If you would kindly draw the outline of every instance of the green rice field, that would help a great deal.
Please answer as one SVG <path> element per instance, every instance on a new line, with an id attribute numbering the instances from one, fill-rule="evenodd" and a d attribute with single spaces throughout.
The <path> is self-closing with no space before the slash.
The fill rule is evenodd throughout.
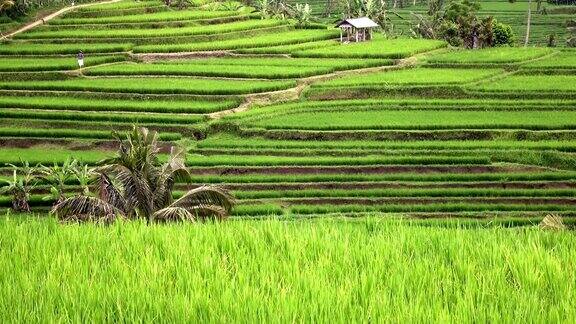
<path id="1" fill-rule="evenodd" d="M 136 125 L 158 132 L 159 162 L 168 161 L 172 146 L 183 148 L 182 166 L 189 170 L 190 180 L 175 179 L 174 199 L 206 183 L 229 191 L 236 201 L 227 221 L 161 224 L 119 220 L 108 225 L 60 223 L 49 211 L 57 200 L 48 179 L 35 179 L 29 194 L 30 212 L 14 212 L 12 194 L 0 192 L 0 316 L 3 322 L 342 322 L 498 322 L 571 323 L 575 317 L 576 140 L 576 50 L 564 47 L 574 7 L 542 3 L 548 14 L 533 12 L 530 45 L 471 50 L 457 49 L 440 40 L 415 38 L 409 31 L 412 14 L 426 11 L 423 2 L 403 3 L 387 11 L 396 34 L 374 30 L 371 41 L 340 43 L 340 30 L 332 26 L 343 12 L 339 6 L 326 10 L 327 1 L 311 1 L 313 23 L 303 29 L 292 19 L 263 14 L 244 3 L 191 0 L 187 8 L 168 7 L 161 0 L 123 0 L 77 8 L 0 43 L 0 189 L 9 188 L 14 179 L 11 165 L 61 165 L 71 157 L 91 168 L 116 154 L 115 131 L 122 138 Z M 481 1 L 481 14 L 493 14 L 499 22 L 510 24 L 522 43 L 528 2 Z M 568 229 L 550 232 L 537 225 L 550 214 L 559 216 Z M 63 181 L 62 198 L 83 192 L 82 181 L 69 177 Z M 0 31 L 12 30 L 21 23 L 0 15 Z M 544 47 L 550 33 L 557 35 L 558 47 Z M 75 55 L 84 51 L 84 67 L 79 67 Z"/>
<path id="2" fill-rule="evenodd" d="M 294 210 L 307 214 L 336 213 L 347 205 L 362 206 L 361 198 L 377 199 L 369 203 L 373 212 L 433 213 L 445 203 L 452 217 L 471 213 L 481 218 L 501 209 L 504 216 L 530 210 L 541 217 L 547 212 L 560 211 L 570 216 L 572 203 L 560 189 L 570 190 L 576 138 L 574 109 L 573 51 L 564 48 L 510 47 L 471 51 L 448 49 L 443 41 L 414 39 L 407 35 L 389 39 L 376 32 L 371 42 L 340 44 L 338 30 L 317 25 L 312 29 L 297 29 L 290 20 L 264 19 L 247 7 L 196 2 L 186 10 L 174 10 L 157 1 L 134 2 L 122 1 L 77 9 L 15 37 L 0 47 L 0 138 L 3 142 L 2 160 L 17 164 L 21 158 L 50 163 L 73 155 L 93 164 L 99 159 L 83 156 L 108 156 L 112 153 L 111 130 L 127 131 L 134 122 L 160 132 L 163 143 L 184 145 L 188 151 L 187 163 L 197 182 L 220 183 L 239 195 L 237 215 L 264 216 L 268 213 L 290 215 Z M 396 181 L 411 188 L 433 179 L 435 186 L 425 189 L 443 194 L 424 205 L 414 201 L 415 209 L 383 208 L 383 199 L 409 198 L 413 191 L 393 197 L 386 181 Z M 483 11 L 509 17 L 523 13 L 522 4 L 483 2 Z M 81 49 L 85 54 L 85 68 L 78 69 L 74 55 Z M 524 196 L 552 199 L 538 208 Z M 502 188 L 479 191 L 484 180 Z M 475 192 L 478 196 L 474 202 L 456 201 Z M 535 16 L 534 34 L 540 33 L 540 16 Z M 509 178 L 521 182 L 512 188 L 504 187 Z M 451 181 L 462 187 L 442 192 Z M 46 157 L 38 153 L 48 148 L 54 153 Z M 312 208 L 332 203 L 333 209 Z M 8 167 L 0 166 L 4 176 L 9 173 Z M 356 183 L 372 182 L 370 188 Z M 46 202 L 32 207 L 45 208 Z M 279 181 L 276 187 L 264 185 Z"/>
<path id="3" fill-rule="evenodd" d="M 1 267 L 13 270 L 0 278 L 2 307 L 0 314 L 5 321 L 58 321 L 74 319 L 152 321 L 159 317 L 172 321 L 343 321 L 379 319 L 389 321 L 441 321 L 447 318 L 466 321 L 472 318 L 490 321 L 571 321 L 575 317 L 573 305 L 575 280 L 573 268 L 574 240 L 569 233 L 556 234 L 527 229 L 479 228 L 473 224 L 439 227 L 419 226 L 418 222 L 404 225 L 372 217 L 356 221 L 339 219 L 285 222 L 273 220 L 255 222 L 246 220 L 217 224 L 162 226 L 148 226 L 142 223 L 120 224 L 111 227 L 81 226 L 62 226 L 51 220 L 30 219 L 22 220 L 11 217 L 0 221 L 0 229 L 3 233 Z"/>

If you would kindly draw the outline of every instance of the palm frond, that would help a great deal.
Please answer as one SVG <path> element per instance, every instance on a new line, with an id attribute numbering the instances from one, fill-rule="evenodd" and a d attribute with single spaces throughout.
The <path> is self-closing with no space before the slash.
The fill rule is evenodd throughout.
<path id="1" fill-rule="evenodd" d="M 185 171 L 185 174 L 189 175 L 188 169 L 187 169 L 185 164 L 186 158 L 186 150 L 183 148 L 175 147 L 171 147 L 171 150 L 169 159 L 164 168 L 173 171 L 178 171 L 180 170 Z"/>
<path id="2" fill-rule="evenodd" d="M 540 228 L 548 230 L 564 230 L 568 227 L 563 223 L 562 217 L 556 214 L 549 214 L 542 220 L 540 224 L 539 223 Z"/>
<path id="3" fill-rule="evenodd" d="M 185 208 L 181 207 L 167 207 L 156 211 L 152 216 L 152 220 L 162 222 L 175 221 L 195 221 L 195 215 L 190 212 Z"/>
<path id="4" fill-rule="evenodd" d="M 127 214 L 127 203 L 125 199 L 109 177 L 104 173 L 99 173 L 99 176 L 97 180 L 99 197 L 100 199 Z"/>
<path id="5" fill-rule="evenodd" d="M 51 213 L 56 215 L 60 220 L 71 221 L 110 221 L 119 216 L 123 216 L 123 212 L 110 204 L 98 198 L 89 196 L 76 196 L 68 198 L 57 204 L 52 208 Z"/>
<path id="6" fill-rule="evenodd" d="M 216 219 L 221 220 L 226 218 L 230 215 L 225 209 L 219 206 L 197 206 L 188 208 L 188 211 L 193 214 L 197 218 L 204 220 L 209 219 Z"/>
<path id="7" fill-rule="evenodd" d="M 120 182 L 125 196 L 127 200 L 127 208 L 137 208 L 139 212 L 144 214 L 140 216 L 148 217 L 153 213 L 153 191 L 148 180 L 150 179 L 145 175 L 139 172 L 133 172 L 126 168 L 119 168 L 117 173 L 115 174 L 115 178 Z"/>
<path id="8" fill-rule="evenodd" d="M 236 202 L 227 190 L 216 186 L 202 186 L 191 190 L 186 193 L 180 198 L 170 205 L 176 207 L 192 208 L 199 207 L 199 208 L 213 206 L 220 206 L 228 215 Z"/>
<path id="9" fill-rule="evenodd" d="M 190 180 L 190 174 L 185 164 L 185 160 L 186 150 L 182 148 L 178 148 L 172 147 L 169 159 L 162 167 L 156 179 L 156 183 L 154 193 L 154 201 L 156 208 L 163 208 L 171 204 L 173 200 L 172 195 L 174 184 L 178 181 L 186 182 Z"/>

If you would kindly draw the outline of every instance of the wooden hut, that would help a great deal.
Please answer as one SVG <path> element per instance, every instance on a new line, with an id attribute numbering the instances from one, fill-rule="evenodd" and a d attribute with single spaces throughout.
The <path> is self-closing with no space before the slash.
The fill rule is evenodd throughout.
<path id="1" fill-rule="evenodd" d="M 340 42 L 357 42 L 369 40 L 372 38 L 371 29 L 380 26 L 368 17 L 361 17 L 359 18 L 351 18 L 340 21 L 335 27 L 340 28 Z"/>

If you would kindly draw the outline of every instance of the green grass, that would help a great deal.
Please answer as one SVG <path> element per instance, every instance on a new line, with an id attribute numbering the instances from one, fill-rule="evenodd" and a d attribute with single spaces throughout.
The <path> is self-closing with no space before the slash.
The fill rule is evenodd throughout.
<path id="1" fill-rule="evenodd" d="M 126 1 L 121 1 L 113 3 L 100 4 L 93 6 L 81 8 L 77 9 L 76 12 L 89 12 L 96 11 L 96 12 L 105 10 L 118 9 L 126 9 L 147 7 L 160 5 L 157 0 L 148 0 L 144 1 L 144 0 L 139 1 L 125 0 Z"/>
<path id="2" fill-rule="evenodd" d="M 308 61 L 300 59 L 254 59 L 217 59 L 195 60 L 171 63 L 165 62 L 161 64 L 137 64 L 131 63 L 110 65 L 88 69 L 84 74 L 95 75 L 173 75 L 239 78 L 268 78 L 272 79 L 291 78 L 297 78 L 333 72 L 339 70 L 392 64 L 390 60 L 371 60 L 367 61 L 355 60 L 351 61 L 341 60 L 331 60 L 324 62 L 317 60 Z M 254 69 L 246 69 L 246 66 L 254 66 Z"/>
<path id="3" fill-rule="evenodd" d="M 84 130 L 80 129 L 56 129 L 52 128 L 48 129 L 32 129 L 10 128 L 4 128 L 0 127 L 0 137 L 21 137 L 28 138 L 32 137 L 37 138 L 63 138 L 86 139 L 114 139 L 111 131 Z M 160 140 L 167 141 L 176 141 L 181 139 L 181 134 L 177 133 L 165 133 L 161 132 L 158 136 Z"/>
<path id="4" fill-rule="evenodd" d="M 133 112 L 172 113 L 209 113 L 232 108 L 238 106 L 239 101 L 231 99 L 215 100 L 210 101 L 206 100 L 141 100 L 90 98 L 84 98 L 65 96 L 41 97 L 43 96 L 0 96 L 0 107 L 5 108 L 35 109 L 58 110 L 86 111 Z"/>
<path id="5" fill-rule="evenodd" d="M 560 69 L 576 69 L 576 51 L 563 51 L 558 54 L 544 59 L 531 62 L 522 66 L 528 68 L 537 68 Z"/>
<path id="6" fill-rule="evenodd" d="M 310 157 L 291 157 L 260 155 L 247 155 L 243 156 L 231 155 L 212 155 L 208 156 L 192 155 L 188 155 L 186 161 L 187 165 L 192 166 L 270 166 L 293 165 L 314 165 L 318 166 L 345 165 L 439 165 L 444 164 L 448 165 L 489 164 L 489 159 L 483 157 L 469 156 L 450 157 L 434 156 L 417 157 L 409 156 L 395 156 L 391 157 L 379 156 L 345 157 L 314 156 Z"/>
<path id="7" fill-rule="evenodd" d="M 408 97 L 403 99 L 389 98 L 363 99 L 329 100 L 323 101 L 301 101 L 293 103 L 285 103 L 263 106 L 256 106 L 248 111 L 228 116 L 225 119 L 232 119 L 252 117 L 258 118 L 264 115 L 280 113 L 308 112 L 325 111 L 352 111 L 375 110 L 409 110 L 413 109 L 422 110 L 426 109 L 439 110 L 559 110 L 570 110 L 576 105 L 576 101 L 572 100 L 565 100 L 543 99 L 532 100 L 516 99 L 517 100 L 484 98 L 468 99 L 438 98 L 422 98 Z"/>
<path id="8" fill-rule="evenodd" d="M 373 73 L 358 75 L 350 75 L 313 85 L 315 87 L 330 87 L 353 86 L 376 85 L 417 85 L 440 84 L 456 84 L 467 83 L 477 81 L 502 73 L 504 70 L 496 69 L 481 69 L 483 70 L 469 69 L 441 68 L 413 68 L 393 71 Z"/>
<path id="9" fill-rule="evenodd" d="M 17 119 L 23 121 L 39 120 L 46 121 L 52 121 L 60 123 L 63 121 L 68 121 L 67 125 L 70 127 L 81 127 L 93 122 L 99 123 L 102 128 L 106 127 L 111 130 L 120 125 L 111 125 L 108 123 L 120 123 L 139 124 L 144 123 L 148 124 L 152 123 L 159 124 L 175 124 L 190 125 L 199 123 L 205 120 L 205 115 L 189 114 L 177 115 L 168 113 L 160 113 L 162 114 L 137 112 L 131 113 L 122 113 L 100 112 L 84 111 L 80 113 L 76 111 L 55 111 L 20 109 L 11 109 L 3 108 L 0 111 L 0 119 Z"/>
<path id="10" fill-rule="evenodd" d="M 284 79 L 297 78 L 320 74 L 331 73 L 334 69 L 327 67 L 279 66 L 267 66 L 263 65 L 250 69 L 237 65 L 211 65 L 207 63 L 189 64 L 119 64 L 93 68 L 86 71 L 86 75 L 166 75 L 189 76 L 221 77 L 230 78 L 255 78 Z"/>
<path id="11" fill-rule="evenodd" d="M 248 48 L 263 47 L 278 45 L 285 45 L 296 44 L 324 40 L 336 37 L 336 31 L 332 30 L 292 30 L 290 31 L 264 34 L 246 38 L 222 40 L 215 40 L 211 41 L 182 44 L 166 44 L 144 45 L 134 47 L 134 53 L 154 53 L 200 51 L 233 50 Z"/>
<path id="12" fill-rule="evenodd" d="M 218 95 L 239 94 L 280 90 L 295 86 L 295 81 L 255 81 L 216 79 L 172 78 L 143 78 L 122 78 L 79 78 L 66 80 L 50 81 L 8 82 L 4 82 L 0 83 L 0 87 L 5 89 L 44 90 L 85 91 L 134 93 L 197 94 Z"/>
<path id="13" fill-rule="evenodd" d="M 37 55 L 35 54 L 44 55 L 50 55 L 77 54 L 80 49 L 86 54 L 97 53 L 103 53 L 124 52 L 128 51 L 132 48 L 132 44 L 123 43 L 113 44 L 115 43 L 99 44 L 38 44 L 18 42 L 14 42 L 0 46 L 0 54 L 15 55 Z"/>
<path id="14" fill-rule="evenodd" d="M 68 19 L 83 18 L 106 17 L 129 15 L 140 14 L 153 13 L 157 12 L 170 11 L 170 9 L 160 3 L 156 2 L 155 4 L 148 2 L 149 5 L 137 7 L 127 8 L 115 8 L 101 9 L 93 8 L 93 10 L 82 10 L 72 11 L 67 13 L 62 17 Z"/>
<path id="15" fill-rule="evenodd" d="M 370 174 L 344 173 L 338 173 L 336 169 L 334 173 L 320 174 L 302 174 L 298 173 L 286 174 L 259 174 L 237 175 L 194 175 L 191 180 L 194 183 L 297 183 L 301 182 L 312 183 L 319 183 L 323 182 L 332 183 L 337 183 L 360 182 L 367 183 L 381 181 L 394 181 L 411 182 L 416 181 L 429 183 L 444 182 L 467 181 L 498 181 L 505 183 L 512 181 L 539 181 L 568 180 L 572 181 L 576 176 L 576 172 L 555 172 L 551 171 L 547 172 L 503 172 L 500 170 L 496 169 L 489 172 L 480 172 L 452 173 L 448 171 L 444 173 L 435 172 L 423 173 L 409 172 Z"/>
<path id="16" fill-rule="evenodd" d="M 472 318 L 487 322 L 548 322 L 573 321 L 576 317 L 573 301 L 576 297 L 574 264 L 576 245 L 571 232 L 552 233 L 530 228 L 435 227 L 389 221 L 372 217 L 355 221 L 340 219 L 305 220 L 288 222 L 273 220 L 198 224 L 150 225 L 139 222 L 109 226 L 79 225 L 61 225 L 51 219 L 9 217 L 0 220 L 1 245 L 0 268 L 4 274 L 0 279 L 0 317 L 5 322 L 33 322 L 39 319 L 56 322 L 86 319 L 120 322 L 151 321 L 161 318 L 169 322 L 257 322 L 261 321 L 300 322 L 317 322 L 382 321 L 387 322 L 466 321 Z"/>
<path id="17" fill-rule="evenodd" d="M 262 138 L 244 138 L 225 134 L 220 134 L 215 136 L 211 136 L 197 144 L 197 148 L 219 148 L 242 149 L 320 149 L 355 150 L 388 149 L 394 150 L 399 149 L 414 149 L 437 150 L 464 149 L 483 149 L 487 148 L 494 149 L 536 149 L 540 150 L 551 149 L 566 151 L 576 151 L 576 144 L 572 141 L 503 141 L 499 140 L 489 141 L 485 140 L 471 141 L 432 141 L 428 140 L 416 141 L 379 141 L 361 140 L 327 141 L 277 140 Z"/>
<path id="18" fill-rule="evenodd" d="M 0 72 L 12 72 L 35 71 L 67 70 L 78 69 L 78 64 L 76 59 L 77 58 L 71 55 L 70 57 L 59 57 L 37 58 L 2 58 L 0 61 Z M 118 56 L 87 56 L 84 61 L 85 66 L 90 66 L 121 61 L 125 60 L 124 56 L 116 55 Z"/>
<path id="19" fill-rule="evenodd" d="M 491 48 L 478 50 L 461 50 L 438 54 L 430 56 L 426 60 L 431 63 L 453 63 L 464 64 L 487 63 L 515 63 L 535 59 L 555 52 L 551 49 L 547 48 L 527 48 L 505 47 L 499 47 L 495 48 Z"/>
<path id="20" fill-rule="evenodd" d="M 339 42 L 332 40 L 322 40 L 320 41 L 286 45 L 271 46 L 263 47 L 242 49 L 236 50 L 236 52 L 250 54 L 288 54 L 293 53 L 299 51 L 320 48 L 339 45 Z"/>
<path id="21" fill-rule="evenodd" d="M 509 92 L 532 93 L 546 92 L 553 93 L 567 93 L 576 92 L 576 76 L 572 75 L 512 75 L 504 78 L 486 83 L 481 83 L 474 87 L 474 89 L 490 92 Z"/>
<path id="22" fill-rule="evenodd" d="M 216 34 L 229 32 L 250 30 L 260 28 L 264 28 L 278 26 L 286 24 L 286 21 L 267 19 L 269 20 L 254 20 L 226 23 L 228 24 L 217 24 L 205 26 L 195 26 L 176 28 L 144 29 L 123 29 L 101 30 L 81 29 L 46 31 L 33 31 L 18 35 L 16 38 L 25 39 L 42 39 L 65 38 L 81 39 L 84 38 L 128 38 L 151 37 L 167 37 L 178 36 L 201 35 Z"/>
<path id="23" fill-rule="evenodd" d="M 518 12 L 523 14 L 527 11 L 528 5 L 526 1 L 521 1 L 513 3 L 510 3 L 506 1 L 483 1 L 480 3 L 482 12 Z M 532 3 L 532 10 L 536 11 L 537 7 L 537 3 Z M 550 7 L 554 8 L 556 6 L 552 5 Z"/>
<path id="24" fill-rule="evenodd" d="M 248 120 L 244 123 L 250 126 L 262 127 L 269 129 L 304 129 L 325 130 L 348 129 L 437 129 L 464 128 L 468 129 L 513 128 L 544 129 L 574 129 L 576 125 L 576 112 L 570 111 L 456 111 L 434 110 L 382 110 L 378 111 L 356 111 L 346 112 L 342 111 L 332 112 L 306 112 L 280 115 L 264 116 L 260 119 Z"/>
<path id="25" fill-rule="evenodd" d="M 223 58 L 216 58 L 181 60 L 159 61 L 154 63 L 168 65 L 179 65 L 183 67 L 190 64 L 195 65 L 234 65 L 242 67 L 249 66 L 281 66 L 318 67 L 328 67 L 340 69 L 348 69 L 364 67 L 371 67 L 391 64 L 394 61 L 385 59 L 325 59 L 303 58 L 271 57 L 227 57 Z"/>
<path id="26" fill-rule="evenodd" d="M 414 213 L 418 212 L 431 213 L 443 213 L 454 212 L 458 213 L 467 212 L 486 212 L 521 211 L 528 212 L 541 211 L 546 212 L 569 211 L 573 210 L 573 206 L 556 204 L 533 204 L 529 205 L 521 204 L 491 203 L 469 203 L 448 202 L 444 203 L 422 204 L 415 203 L 413 204 L 395 204 L 373 205 L 352 204 L 340 205 L 294 205 L 290 207 L 292 214 L 311 215 L 334 213 L 365 213 L 369 212 L 400 213 Z"/>
<path id="27" fill-rule="evenodd" d="M 205 19 L 234 16 L 239 14 L 239 12 L 233 11 L 211 11 L 189 10 L 184 11 L 169 11 L 152 13 L 104 17 L 92 18 L 67 18 L 51 20 L 49 25 L 67 25 L 98 24 L 132 23 L 161 21 L 159 22 L 171 21 L 188 20 Z"/>
<path id="28" fill-rule="evenodd" d="M 375 37 L 372 41 L 368 42 L 353 43 L 308 50 L 293 53 L 293 55 L 300 57 L 323 57 L 344 58 L 348 57 L 353 58 L 384 58 L 401 59 L 421 52 L 425 52 L 444 47 L 445 43 L 441 41 L 434 40 L 414 39 L 383 39 L 379 37 Z"/>
<path id="29" fill-rule="evenodd" d="M 573 197 L 576 193 L 576 189 L 497 189 L 475 188 L 449 188 L 415 189 L 392 188 L 388 189 L 359 189 L 355 190 L 347 189 L 316 189 L 282 190 L 238 190 L 232 191 L 237 199 L 266 199 L 301 198 L 338 197 L 342 198 L 351 197 L 379 198 L 386 197 Z"/>
<path id="30" fill-rule="evenodd" d="M 61 163 L 68 158 L 74 158 L 86 163 L 93 164 L 111 156 L 113 152 L 80 150 L 69 150 L 56 147 L 47 146 L 43 147 L 35 147 L 23 149 L 19 148 L 0 148 L 0 167 L 8 163 L 19 163 L 20 160 L 27 161 L 33 165 L 40 163 Z"/>

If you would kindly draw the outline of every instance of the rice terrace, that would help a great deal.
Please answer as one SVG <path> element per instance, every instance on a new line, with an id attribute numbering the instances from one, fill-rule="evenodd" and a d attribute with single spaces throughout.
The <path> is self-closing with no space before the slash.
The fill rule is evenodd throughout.
<path id="1" fill-rule="evenodd" d="M 0 0 L 0 321 L 4 323 L 70 322 L 361 323 L 495 322 L 576 323 L 576 2 L 572 0 L 253 0 L 229 1 L 183 0 Z"/>

